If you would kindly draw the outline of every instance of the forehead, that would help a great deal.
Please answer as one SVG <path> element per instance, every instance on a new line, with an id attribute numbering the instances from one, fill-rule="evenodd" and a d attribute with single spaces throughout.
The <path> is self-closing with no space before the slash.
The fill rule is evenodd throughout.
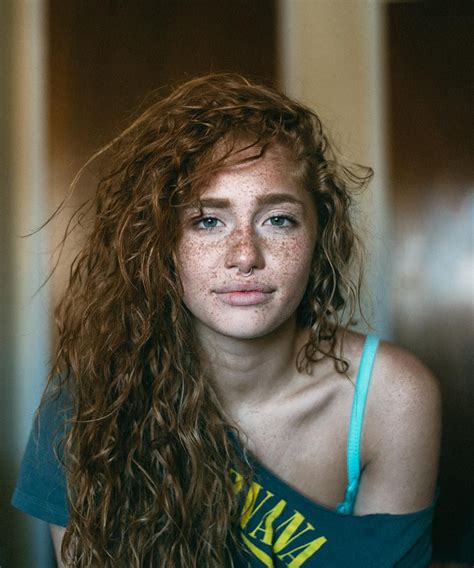
<path id="1" fill-rule="evenodd" d="M 200 198 L 215 196 L 223 193 L 244 194 L 249 198 L 256 194 L 279 192 L 283 191 L 297 194 L 301 197 L 305 194 L 309 199 L 309 195 L 305 190 L 302 183 L 301 169 L 287 148 L 279 144 L 272 144 L 266 148 L 254 147 L 245 149 L 232 154 L 226 161 L 223 166 L 209 181 L 201 192 Z"/>

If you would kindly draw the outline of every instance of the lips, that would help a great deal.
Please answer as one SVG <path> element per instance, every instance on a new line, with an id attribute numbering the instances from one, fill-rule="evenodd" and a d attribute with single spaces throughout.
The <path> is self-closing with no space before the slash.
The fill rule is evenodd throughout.
<path id="1" fill-rule="evenodd" d="M 214 292 L 223 303 L 233 306 L 254 306 L 268 302 L 276 288 L 266 285 L 249 282 L 234 282 L 215 289 Z"/>
<path id="2" fill-rule="evenodd" d="M 275 291 L 275 288 L 270 286 L 257 283 L 247 282 L 233 282 L 213 290 L 216 294 L 225 294 L 235 292 L 252 292 L 271 293 Z"/>

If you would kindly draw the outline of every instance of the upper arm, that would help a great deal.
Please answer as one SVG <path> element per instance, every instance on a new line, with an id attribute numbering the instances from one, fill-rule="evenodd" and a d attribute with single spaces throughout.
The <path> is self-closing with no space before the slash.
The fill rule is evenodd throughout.
<path id="1" fill-rule="evenodd" d="M 397 347 L 383 343 L 375 363 L 367 405 L 363 436 L 364 454 L 367 458 L 361 477 L 359 490 L 355 506 L 355 514 L 384 513 L 408 513 L 423 509 L 432 503 L 436 486 L 441 436 L 441 400 L 438 382 L 429 370 L 412 355 Z"/>
<path id="2" fill-rule="evenodd" d="M 57 560 L 58 568 L 62 568 L 63 564 L 61 558 L 61 546 L 64 535 L 66 528 L 57 525 L 49 524 L 54 547 L 56 559 Z"/>

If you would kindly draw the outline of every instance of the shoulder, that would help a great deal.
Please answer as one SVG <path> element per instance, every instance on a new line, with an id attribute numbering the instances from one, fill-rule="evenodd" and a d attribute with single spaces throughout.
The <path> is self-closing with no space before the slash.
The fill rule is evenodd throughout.
<path id="1" fill-rule="evenodd" d="M 432 501 L 436 484 L 441 432 L 441 398 L 439 384 L 432 372 L 414 355 L 401 347 L 382 341 L 379 347 L 373 369 L 365 416 L 363 439 L 363 470 L 360 495 L 358 499 L 358 512 L 383 512 L 402 513 L 415 511 L 429 505 Z"/>
<path id="2" fill-rule="evenodd" d="M 427 418 L 439 418 L 441 407 L 441 398 L 439 382 L 431 370 L 411 352 L 390 342 L 381 340 L 376 353 L 372 374 L 368 398 L 368 405 L 372 414 L 390 420 L 400 417 L 408 418 L 416 410 L 413 420 Z M 350 332 L 344 342 L 344 354 L 350 364 L 350 377 L 355 381 L 363 350 L 366 337 L 358 333 Z"/>
<path id="3" fill-rule="evenodd" d="M 441 409 L 441 397 L 439 383 L 431 370 L 409 351 L 388 342 L 381 341 L 374 364 L 371 386 L 372 403 L 371 409 L 381 422 L 380 426 L 392 427 L 396 424 L 400 429 L 409 431 L 418 430 L 422 427 L 434 427 L 440 419 Z"/>

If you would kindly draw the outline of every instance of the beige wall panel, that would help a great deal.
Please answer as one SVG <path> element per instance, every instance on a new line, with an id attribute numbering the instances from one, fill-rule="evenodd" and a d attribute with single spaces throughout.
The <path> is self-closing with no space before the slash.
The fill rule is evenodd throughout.
<path id="1" fill-rule="evenodd" d="M 360 0 L 343 1 L 297 0 L 279 0 L 280 74 L 282 84 L 289 93 L 316 110 L 329 131 L 331 139 L 344 157 L 350 161 L 375 169 L 375 178 L 359 200 L 360 206 L 355 211 L 355 217 L 368 253 L 365 293 L 363 302 L 367 316 L 379 335 L 388 338 L 392 335 L 388 297 L 390 290 L 390 271 L 388 243 L 390 239 L 390 228 L 387 213 L 385 176 L 384 83 L 384 68 L 383 64 L 384 40 L 383 9 L 379 3 Z"/>

